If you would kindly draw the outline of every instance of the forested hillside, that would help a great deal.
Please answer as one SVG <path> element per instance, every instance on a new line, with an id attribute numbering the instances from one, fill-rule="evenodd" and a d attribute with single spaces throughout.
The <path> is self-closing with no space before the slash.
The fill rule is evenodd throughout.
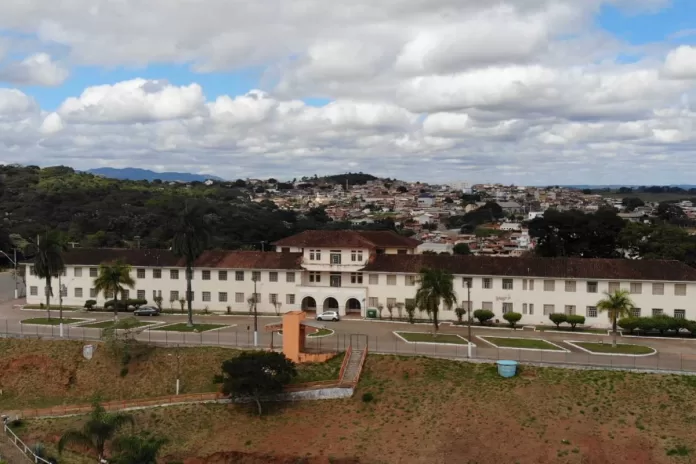
<path id="1" fill-rule="evenodd" d="M 323 210 L 310 210 L 305 216 L 293 211 L 280 210 L 270 201 L 255 203 L 250 200 L 250 191 L 241 183 L 222 183 L 209 186 L 199 183 L 171 185 L 159 182 L 116 180 L 79 172 L 67 167 L 40 168 L 33 166 L 0 165 L 0 203 L 2 207 L 4 243 L 0 244 L 0 249 L 8 250 L 7 234 L 17 234 L 26 240 L 50 229 L 58 229 L 67 241 L 77 242 L 84 247 L 127 247 L 139 242 L 141 247 L 169 247 L 173 232 L 173 219 L 183 208 L 185 203 L 200 204 L 213 228 L 212 247 L 232 249 L 244 247 L 261 249 L 261 242 L 270 242 L 306 229 L 327 228 L 349 228 L 349 224 L 331 223 Z"/>

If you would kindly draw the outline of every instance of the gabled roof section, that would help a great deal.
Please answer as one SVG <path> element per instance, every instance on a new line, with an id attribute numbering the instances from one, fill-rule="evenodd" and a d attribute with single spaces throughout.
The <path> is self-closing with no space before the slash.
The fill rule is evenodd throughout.
<path id="1" fill-rule="evenodd" d="M 195 262 L 194 266 L 204 268 L 241 269 L 272 269 L 295 270 L 301 270 L 302 253 L 285 253 L 271 252 L 249 251 L 236 251 L 212 250 L 206 252 Z"/>
<path id="2" fill-rule="evenodd" d="M 496 276 L 583 279 L 668 281 L 673 282 L 696 281 L 696 269 L 678 261 L 656 260 L 557 258 L 530 258 L 467 256 L 421 255 L 375 255 L 363 270 L 370 272 L 417 273 L 424 268 L 442 269 L 458 275 Z"/>
<path id="3" fill-rule="evenodd" d="M 97 265 L 104 263 L 120 260 L 132 266 L 159 267 L 176 267 L 180 259 L 169 250 L 155 249 L 126 249 L 104 248 L 73 248 L 63 254 L 63 259 L 66 265 Z"/>
<path id="4" fill-rule="evenodd" d="M 379 248 L 414 248 L 418 246 L 420 242 L 411 238 L 402 236 L 392 231 L 363 231 L 341 230 L 308 230 L 295 235 L 279 240 L 273 243 L 273 245 L 283 247 L 297 247 L 304 248 L 308 247 L 327 248 L 366 248 L 370 249 Z"/>

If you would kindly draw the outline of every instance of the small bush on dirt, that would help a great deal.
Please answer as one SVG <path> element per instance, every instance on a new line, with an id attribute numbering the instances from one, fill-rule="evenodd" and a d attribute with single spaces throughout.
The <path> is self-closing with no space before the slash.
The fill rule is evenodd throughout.
<path id="1" fill-rule="evenodd" d="M 522 314 L 515 312 L 510 312 L 503 314 L 503 319 L 505 319 L 514 330 L 516 328 L 516 324 L 521 320 L 522 316 Z"/>
<path id="2" fill-rule="evenodd" d="M 489 310 L 479 309 L 474 311 L 474 318 L 478 320 L 481 325 L 485 324 L 489 321 L 494 318 L 494 313 Z"/>
<path id="3" fill-rule="evenodd" d="M 463 321 L 463 317 L 466 313 L 466 311 L 465 309 L 461 307 L 457 307 L 456 309 L 455 307 L 455 312 L 457 319 L 457 320 L 460 325 Z"/>
<path id="4" fill-rule="evenodd" d="M 567 322 L 567 315 L 563 313 L 553 313 L 549 315 L 549 319 L 555 324 L 557 328 L 560 328 L 560 324 L 566 322 Z"/>
<path id="5" fill-rule="evenodd" d="M 362 397 L 362 401 L 366 403 L 372 402 L 374 400 L 374 396 L 373 393 L 369 392 L 365 392 L 367 393 L 363 393 Z"/>
<path id="6" fill-rule="evenodd" d="M 570 324 L 572 330 L 575 330 L 576 327 L 579 323 L 580 325 L 584 324 L 586 319 L 585 316 L 574 314 L 570 315 L 567 315 L 566 320 L 567 323 Z"/>
<path id="7" fill-rule="evenodd" d="M 89 311 L 92 310 L 93 310 L 97 303 L 96 300 L 92 299 L 85 301 L 84 308 Z"/>
<path id="8" fill-rule="evenodd" d="M 122 367 L 119 373 L 120 377 L 124 377 L 128 375 L 129 371 L 128 367 L 124 367 L 126 366 Z"/>
<path id="9" fill-rule="evenodd" d="M 415 304 L 411 302 L 407 302 L 405 305 L 405 309 L 407 314 L 408 322 L 412 324 L 415 322 L 415 318 L 416 306 Z"/>
<path id="10" fill-rule="evenodd" d="M 222 374 L 215 374 L 213 377 L 213 384 L 222 384 L 224 380 L 224 378 Z"/>
<path id="11" fill-rule="evenodd" d="M 687 456 L 689 455 L 691 450 L 686 446 L 684 445 L 678 445 L 673 448 L 669 449 L 666 454 L 669 456 Z"/>

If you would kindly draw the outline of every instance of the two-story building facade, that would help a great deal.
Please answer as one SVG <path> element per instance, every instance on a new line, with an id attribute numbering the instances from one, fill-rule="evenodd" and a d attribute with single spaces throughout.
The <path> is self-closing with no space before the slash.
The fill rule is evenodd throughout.
<path id="1" fill-rule="evenodd" d="M 548 324 L 548 315 L 555 312 L 585 315 L 589 326 L 604 327 L 609 325 L 607 317 L 597 312 L 596 305 L 605 292 L 621 288 L 629 291 L 636 306 L 635 314 L 645 316 L 659 314 L 696 319 L 696 308 L 692 303 L 696 290 L 696 270 L 677 261 L 615 260 L 568 258 L 505 258 L 481 256 L 454 256 L 417 254 L 418 241 L 387 231 L 308 231 L 275 242 L 276 252 L 236 251 L 207 251 L 196 261 L 192 283 L 194 308 L 217 312 L 250 310 L 255 299 L 258 312 L 275 313 L 301 309 L 308 311 L 338 310 L 340 314 L 366 315 L 366 309 L 393 306 L 414 299 L 419 285 L 418 274 L 422 268 L 445 269 L 453 275 L 459 305 L 464 308 L 491 309 L 499 320 L 505 312 L 515 311 L 523 314 L 522 324 Z M 120 259 L 131 265 L 136 287 L 128 292 L 131 298 L 143 298 L 152 303 L 155 296 L 161 296 L 165 308 L 178 308 L 186 288 L 184 262 L 167 250 L 73 249 L 64 254 L 66 269 L 63 275 L 53 281 L 54 303 L 62 290 L 63 305 L 83 305 L 86 300 L 95 299 L 101 305 L 108 298 L 95 292 L 93 282 L 98 274 L 99 264 Z M 28 265 L 27 282 L 27 303 L 38 304 L 44 300 L 44 282 L 36 277 Z M 441 308 L 440 319 L 455 319 L 455 308 Z"/>

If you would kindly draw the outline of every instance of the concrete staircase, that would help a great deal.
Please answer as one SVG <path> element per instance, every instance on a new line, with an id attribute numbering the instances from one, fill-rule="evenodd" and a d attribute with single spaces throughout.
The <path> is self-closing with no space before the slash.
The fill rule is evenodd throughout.
<path id="1" fill-rule="evenodd" d="M 359 378 L 362 368 L 363 361 L 366 349 L 352 349 L 349 353 L 349 358 L 347 362 L 346 367 L 340 380 L 343 383 L 355 383 Z"/>

